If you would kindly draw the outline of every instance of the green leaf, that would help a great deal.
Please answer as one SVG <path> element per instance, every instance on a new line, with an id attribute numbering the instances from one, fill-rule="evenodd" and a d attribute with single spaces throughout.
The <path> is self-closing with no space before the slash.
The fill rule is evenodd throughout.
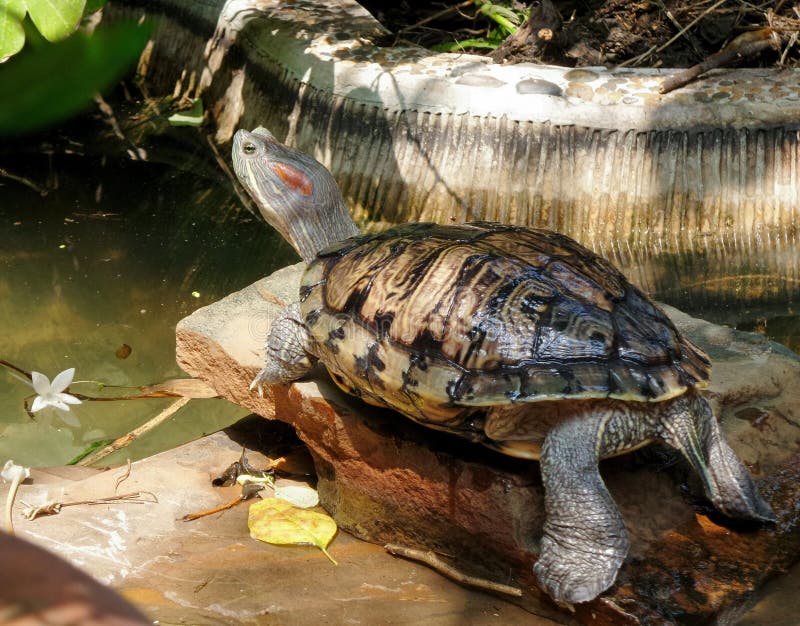
<path id="1" fill-rule="evenodd" d="M 22 23 L 26 14 L 26 7 L 25 0 L 0 0 L 0 60 L 15 54 L 23 47 L 25 40 L 25 35 Z"/>
<path id="2" fill-rule="evenodd" d="M 107 446 L 113 443 L 114 439 L 102 439 L 104 440 L 99 440 L 92 443 L 84 450 L 68 462 L 67 465 L 76 465 L 83 459 L 96 450 Z"/>
<path id="3" fill-rule="evenodd" d="M 475 48 L 496 49 L 502 43 L 501 39 L 492 40 L 483 38 L 470 39 L 451 42 L 446 42 L 432 46 L 432 49 L 439 52 L 461 52 L 466 48 Z"/>
<path id="4" fill-rule="evenodd" d="M 202 125 L 204 113 L 202 100 L 200 98 L 193 100 L 191 108 L 187 110 L 177 112 L 168 118 L 168 122 L 173 126 L 198 126 Z"/>
<path id="5" fill-rule="evenodd" d="M 300 509 L 283 500 L 276 498 L 267 498 L 251 505 L 249 510 L 248 527 L 253 538 L 272 544 L 285 545 L 309 544 L 318 547 L 335 565 L 339 565 L 326 549 L 334 537 L 338 529 L 334 520 L 327 515 L 304 509 Z"/>
<path id="6" fill-rule="evenodd" d="M 39 31 L 48 41 L 54 42 L 65 38 L 74 32 L 80 21 L 84 11 L 85 0 L 27 0 L 28 13 Z"/>
<path id="7" fill-rule="evenodd" d="M 113 85 L 131 63 L 135 62 L 147 42 L 151 30 L 149 26 L 140 26 L 134 23 L 121 23 L 99 28 L 91 35 L 79 33 L 63 41 L 32 50 L 26 50 L 0 66 L 0 130 L 0 135 L 16 134 L 33 130 L 64 119 L 86 108 L 95 93 Z"/>
<path id="8" fill-rule="evenodd" d="M 516 31 L 520 22 L 520 16 L 510 9 L 502 6 L 487 3 L 480 6 L 480 11 L 490 19 L 494 21 L 500 26 L 503 31 L 504 36 L 512 34 Z"/>

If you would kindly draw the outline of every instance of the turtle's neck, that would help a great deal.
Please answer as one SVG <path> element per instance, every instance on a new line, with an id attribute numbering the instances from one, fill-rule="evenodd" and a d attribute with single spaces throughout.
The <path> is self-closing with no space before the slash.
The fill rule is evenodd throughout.
<path id="1" fill-rule="evenodd" d="M 286 220 L 283 228 L 276 226 L 291 244 L 306 263 L 311 263 L 320 251 L 338 242 L 361 233 L 350 215 L 337 186 L 334 194 L 330 194 L 331 202 L 319 210 L 304 212 L 302 218 Z M 321 184 L 318 179 L 314 184 Z"/>

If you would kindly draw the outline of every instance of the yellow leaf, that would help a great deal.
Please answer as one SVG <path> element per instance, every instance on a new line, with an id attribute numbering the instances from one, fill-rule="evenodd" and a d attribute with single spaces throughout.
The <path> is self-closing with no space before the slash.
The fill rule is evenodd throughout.
<path id="1" fill-rule="evenodd" d="M 248 525 L 252 537 L 268 543 L 281 545 L 292 544 L 308 544 L 317 546 L 334 564 L 339 565 L 326 549 L 337 532 L 337 526 L 334 520 L 327 515 L 309 510 L 296 508 L 286 501 L 276 498 L 267 498 L 251 505 L 249 510 Z"/>

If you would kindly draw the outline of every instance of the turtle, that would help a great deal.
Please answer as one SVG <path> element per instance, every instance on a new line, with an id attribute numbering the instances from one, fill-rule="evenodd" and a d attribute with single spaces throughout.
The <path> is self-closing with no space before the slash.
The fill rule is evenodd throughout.
<path id="1" fill-rule="evenodd" d="M 679 451 L 699 476 L 707 496 L 718 510 L 731 517 L 773 523 L 776 515 L 757 490 L 751 475 L 724 438 L 702 389 L 708 385 L 711 366 L 707 354 L 680 333 L 664 312 L 608 261 L 568 237 L 549 230 L 486 222 L 460 224 L 408 223 L 374 234 L 360 234 L 331 173 L 311 156 L 279 142 L 266 128 L 236 132 L 232 152 L 235 173 L 268 222 L 293 246 L 306 264 L 297 301 L 287 306 L 272 324 L 266 342 L 266 362 L 250 388 L 291 383 L 321 361 L 338 387 L 372 405 L 389 408 L 425 426 L 455 434 L 515 457 L 538 460 L 545 492 L 545 522 L 534 571 L 540 586 L 557 602 L 570 604 L 592 600 L 613 584 L 630 546 L 625 524 L 599 473 L 598 460 L 636 449 L 658 439 Z"/>

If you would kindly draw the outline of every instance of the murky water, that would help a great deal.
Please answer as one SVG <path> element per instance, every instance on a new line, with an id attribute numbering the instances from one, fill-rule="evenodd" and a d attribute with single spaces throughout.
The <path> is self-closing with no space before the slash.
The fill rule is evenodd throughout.
<path id="1" fill-rule="evenodd" d="M 236 290 L 295 259 L 293 251 L 275 233 L 240 207 L 226 180 L 212 181 L 156 164 L 85 157 L 35 157 L 0 164 L 15 175 L 25 175 L 39 183 L 57 178 L 58 188 L 43 198 L 29 187 L 0 178 L 0 357 L 26 370 L 37 370 L 52 378 L 66 368 L 76 368 L 75 380 L 97 381 L 106 385 L 137 386 L 185 376 L 175 363 L 175 324 L 185 315 Z M 30 419 L 22 403 L 34 391 L 0 367 L 0 463 L 8 458 L 27 465 L 58 465 L 69 461 L 94 441 L 121 436 L 159 413 L 174 400 L 150 400 L 111 402 L 84 402 L 70 412 L 80 423 L 79 428 L 65 424 L 54 409 L 46 409 Z M 224 427 L 246 412 L 223 400 L 193 400 L 166 423 L 131 446 L 125 454 L 141 457 Z M 72 390 L 90 395 L 98 394 L 97 384 L 73 384 Z M 107 388 L 102 393 L 115 396 L 137 393 L 137 389 Z"/>
<path id="2" fill-rule="evenodd" d="M 92 157 L 35 155 L 0 165 L 37 183 L 58 185 L 44 197 L 18 181 L 0 180 L 0 357 L 27 370 L 38 370 L 51 378 L 68 367 L 76 368 L 76 378 L 114 386 L 137 386 L 183 376 L 174 359 L 174 325 L 185 315 L 236 290 L 297 258 L 289 247 L 271 228 L 242 209 L 226 179 L 211 180 L 163 165 Z M 69 461 L 96 440 L 118 437 L 162 411 L 171 400 L 82 403 L 71 411 L 81 427 L 66 425 L 55 410 L 44 410 L 31 421 L 22 402 L 34 391 L 0 367 L 0 460 L 11 457 L 28 465 L 56 465 Z M 133 445 L 126 453 L 138 457 L 164 449 L 229 424 L 244 411 L 220 400 L 194 400 L 166 424 Z M 764 309 L 688 311 L 708 319 L 764 334 L 800 351 L 800 317 L 788 307 Z M 74 384 L 73 390 L 92 395 L 100 393 L 96 384 Z M 104 388 L 104 395 L 133 394 L 137 389 Z M 669 304 L 682 307 L 673 294 Z"/>

